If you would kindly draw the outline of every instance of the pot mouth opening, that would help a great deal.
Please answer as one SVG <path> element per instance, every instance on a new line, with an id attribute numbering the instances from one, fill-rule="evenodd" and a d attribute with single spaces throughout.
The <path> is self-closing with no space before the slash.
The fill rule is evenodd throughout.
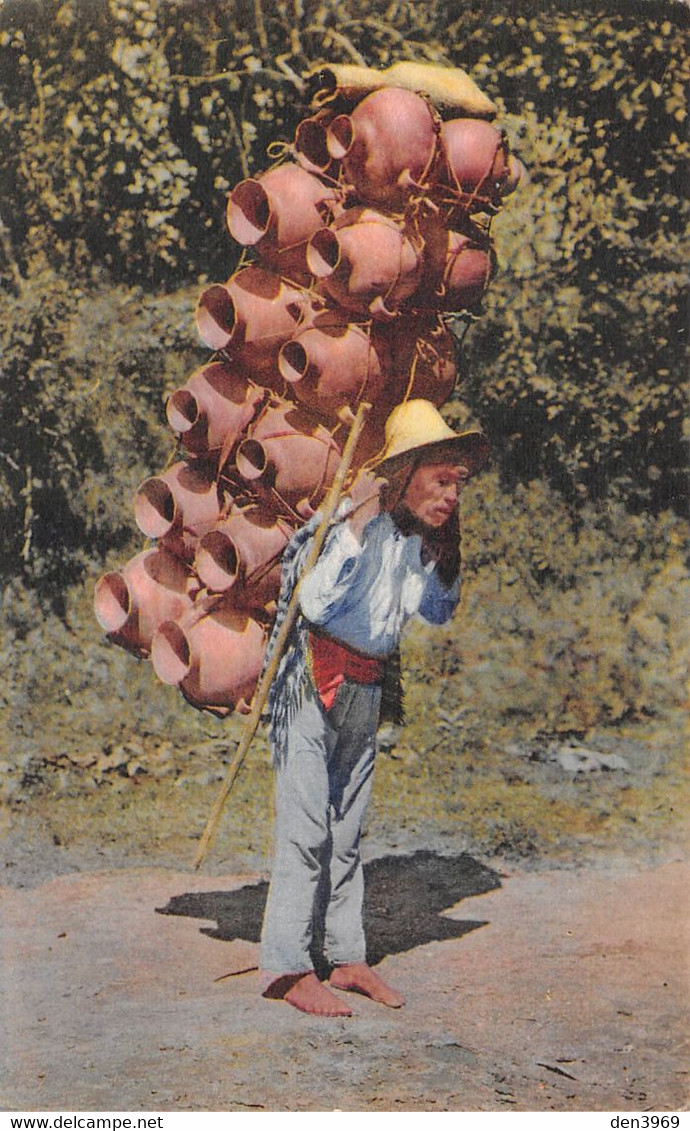
<path id="1" fill-rule="evenodd" d="M 239 183 L 229 197 L 226 212 L 226 221 L 229 232 L 242 246 L 253 246 L 263 238 L 268 230 L 271 218 L 271 210 L 268 196 L 264 188 L 257 180 L 250 178 Z"/>
<path id="2" fill-rule="evenodd" d="M 354 139 L 354 129 L 350 115 L 337 115 L 330 124 L 327 131 L 327 147 L 331 157 L 337 160 L 341 160 L 350 152 Z"/>
<path id="3" fill-rule="evenodd" d="M 251 481 L 258 479 L 266 470 L 268 462 L 265 449 L 262 443 L 253 439 L 246 439 L 240 444 L 236 456 L 236 467 L 243 479 Z"/>
<path id="4" fill-rule="evenodd" d="M 298 341 L 289 341 L 284 344 L 279 353 L 278 366 L 282 377 L 289 383 L 295 383 L 301 380 L 306 374 L 308 366 L 308 358 L 306 348 Z"/>
<path id="5" fill-rule="evenodd" d="M 189 390 L 180 389 L 170 395 L 166 407 L 166 415 L 169 423 L 174 432 L 181 434 L 188 432 L 199 421 L 199 406 L 196 398 Z"/>
<path id="6" fill-rule="evenodd" d="M 174 497 L 168 484 L 161 477 L 152 477 L 141 486 L 136 494 L 134 506 L 135 521 L 144 534 L 151 538 L 159 538 L 169 533 L 176 517 L 176 507 Z"/>
<path id="7" fill-rule="evenodd" d="M 310 272 L 318 278 L 326 278 L 333 274 L 339 264 L 341 255 L 340 244 L 337 234 L 327 227 L 316 232 L 309 240 L 306 253 L 307 265 Z"/>
<path id="8" fill-rule="evenodd" d="M 153 638 L 151 649 L 151 661 L 157 676 L 162 682 L 172 685 L 177 685 L 188 675 L 191 665 L 191 654 L 188 640 L 182 628 L 175 621 L 167 621 L 160 625 Z"/>
<path id="9" fill-rule="evenodd" d="M 237 579 L 239 560 L 237 549 L 232 539 L 221 531 L 213 531 L 201 538 L 194 563 L 194 568 L 205 587 L 212 592 L 222 592 L 230 588 Z"/>
<path id="10" fill-rule="evenodd" d="M 236 322 L 235 304 L 227 288 L 221 284 L 214 284 L 202 293 L 197 307 L 196 316 L 197 329 L 204 343 L 213 349 L 222 349 L 228 346 L 232 337 Z"/>
<path id="11" fill-rule="evenodd" d="M 131 597 L 126 581 L 120 572 L 110 572 L 102 577 L 96 584 L 94 598 L 94 609 L 97 621 L 106 634 L 120 631 L 126 623 L 131 611 Z"/>
<path id="12" fill-rule="evenodd" d="M 327 132 L 323 124 L 313 119 L 305 119 L 298 125 L 295 135 L 295 151 L 299 161 L 308 171 L 317 172 L 324 172 L 331 163 L 332 157 L 329 151 L 327 141 Z"/>

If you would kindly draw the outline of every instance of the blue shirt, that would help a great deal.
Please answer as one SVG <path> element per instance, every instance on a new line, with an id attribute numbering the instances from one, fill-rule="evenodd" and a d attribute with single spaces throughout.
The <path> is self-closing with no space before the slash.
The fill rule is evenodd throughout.
<path id="1" fill-rule="evenodd" d="M 409 619 L 417 614 L 432 624 L 443 624 L 451 618 L 458 604 L 460 593 L 459 577 L 449 588 L 440 581 L 434 562 L 422 563 L 422 537 L 417 534 L 405 535 L 398 528 L 388 512 L 382 512 L 367 523 L 360 543 L 347 521 L 338 523 L 330 532 L 314 569 L 301 582 L 299 601 L 302 612 L 307 620 L 346 645 L 372 656 L 384 658 L 389 655 L 399 643 L 403 628 Z"/>

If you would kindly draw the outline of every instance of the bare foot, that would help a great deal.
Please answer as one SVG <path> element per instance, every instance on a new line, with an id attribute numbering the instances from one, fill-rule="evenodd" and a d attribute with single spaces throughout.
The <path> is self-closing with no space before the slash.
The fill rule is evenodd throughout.
<path id="1" fill-rule="evenodd" d="M 314 972 L 309 972 L 298 979 L 284 995 L 284 999 L 297 1009 L 309 1014 L 332 1017 L 348 1017 L 352 1015 L 352 1011 L 335 995 L 324 985 L 319 981 Z"/>
<path id="2" fill-rule="evenodd" d="M 329 980 L 331 985 L 338 989 L 360 993 L 376 1001 L 392 1008 L 399 1008 L 405 1004 L 405 999 L 401 994 L 389 986 L 380 978 L 378 974 L 365 963 L 353 963 L 335 967 L 332 972 Z"/>

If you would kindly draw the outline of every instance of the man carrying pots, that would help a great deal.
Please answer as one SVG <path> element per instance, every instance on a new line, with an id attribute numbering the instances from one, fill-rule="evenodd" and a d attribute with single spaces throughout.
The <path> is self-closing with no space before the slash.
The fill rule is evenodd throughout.
<path id="1" fill-rule="evenodd" d="M 299 614 L 273 683 L 269 703 L 276 782 L 275 856 L 260 945 L 265 997 L 284 999 L 300 1011 L 323 1016 L 349 1016 L 352 1010 L 332 989 L 358 992 L 394 1009 L 405 1004 L 401 994 L 386 984 L 367 962 L 362 918 L 363 873 L 358 844 L 371 789 L 384 679 L 389 658 L 396 653 L 405 623 L 415 615 L 440 626 L 451 618 L 460 599 L 458 498 L 465 484 L 487 461 L 490 445 L 480 432 L 453 433 L 431 402 L 414 399 L 396 407 L 386 422 L 386 445 L 376 474 L 361 472 L 338 512 L 315 567 L 299 584 Z M 294 536 L 283 557 L 283 578 L 276 633 L 305 559 L 318 515 Z M 327 984 L 318 978 L 312 953 L 318 940 L 331 973 Z"/>

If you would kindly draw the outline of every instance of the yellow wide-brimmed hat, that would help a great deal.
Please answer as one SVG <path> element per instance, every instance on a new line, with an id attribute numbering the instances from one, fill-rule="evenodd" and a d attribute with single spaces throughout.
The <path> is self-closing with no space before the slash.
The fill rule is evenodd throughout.
<path id="1" fill-rule="evenodd" d="M 486 464 L 490 451 L 490 443 L 481 431 L 473 430 L 457 433 L 452 430 L 432 403 L 421 399 L 412 399 L 399 405 L 390 413 L 385 425 L 385 447 L 377 468 L 383 475 L 394 471 L 412 458 L 415 464 L 444 461 L 466 464 L 471 474 L 476 474 Z"/>

